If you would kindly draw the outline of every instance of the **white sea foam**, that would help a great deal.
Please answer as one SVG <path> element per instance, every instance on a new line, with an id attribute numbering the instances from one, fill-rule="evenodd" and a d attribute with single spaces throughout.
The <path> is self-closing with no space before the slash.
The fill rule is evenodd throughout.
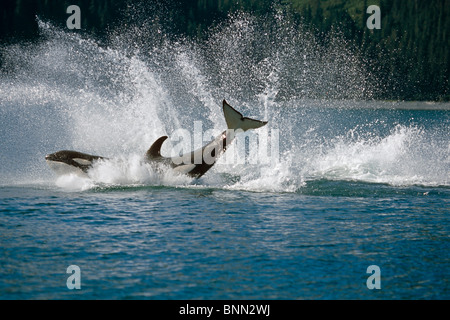
<path id="1" fill-rule="evenodd" d="M 414 126 L 407 127 L 403 125 L 398 125 L 391 130 L 390 134 L 384 137 L 376 136 L 359 137 L 356 141 L 342 137 L 336 138 L 332 146 L 316 156 L 316 160 L 309 167 L 311 177 L 338 180 L 351 180 L 378 183 L 385 183 L 393 185 L 449 185 L 449 162 L 445 160 L 446 146 L 438 145 L 425 131 Z"/>

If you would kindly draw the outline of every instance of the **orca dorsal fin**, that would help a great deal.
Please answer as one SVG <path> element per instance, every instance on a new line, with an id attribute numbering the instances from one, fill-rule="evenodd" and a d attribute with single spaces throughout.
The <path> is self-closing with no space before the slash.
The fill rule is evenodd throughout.
<path id="1" fill-rule="evenodd" d="M 155 141 L 149 149 L 146 154 L 146 158 L 149 160 L 157 160 L 161 158 L 162 158 L 160 151 L 163 143 L 168 137 L 169 136 L 162 136 Z"/>

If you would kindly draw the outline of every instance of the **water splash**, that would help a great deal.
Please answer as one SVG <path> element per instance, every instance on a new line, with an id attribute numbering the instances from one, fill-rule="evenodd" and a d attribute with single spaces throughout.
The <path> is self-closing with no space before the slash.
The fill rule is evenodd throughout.
<path id="1" fill-rule="evenodd" d="M 168 37 L 162 27 L 137 15 L 135 24 L 121 26 L 111 32 L 109 40 L 101 41 L 58 28 L 47 22 L 38 21 L 42 38 L 38 43 L 2 46 L 3 66 L 0 75 L 0 101 L 2 162 L 1 173 L 3 181 L 54 179 L 43 160 L 45 154 L 61 149 L 71 149 L 103 155 L 114 159 L 100 164 L 91 170 L 88 177 L 69 176 L 57 180 L 57 185 L 83 190 L 105 185 L 188 185 L 195 182 L 184 177 L 168 173 L 163 175 L 142 161 L 146 150 L 160 135 L 169 135 L 181 127 L 193 132 L 195 121 L 202 121 L 204 130 L 218 133 L 226 127 L 219 103 L 225 98 L 247 115 L 270 120 L 268 127 L 260 130 L 260 137 L 270 137 L 279 129 L 279 147 L 277 161 L 253 161 L 250 154 L 238 154 L 235 162 L 224 157 L 211 172 L 195 184 L 222 188 L 258 191 L 292 192 L 302 188 L 309 179 L 337 179 L 402 184 L 424 183 L 448 185 L 448 148 L 437 143 L 435 137 L 414 126 L 396 126 L 387 134 L 368 135 L 371 128 L 346 128 L 344 135 L 334 134 L 336 124 L 330 121 L 324 124 L 320 110 L 325 106 L 342 106 L 344 97 L 354 106 L 356 100 L 372 97 L 377 88 L 363 69 L 364 59 L 348 48 L 348 43 L 336 32 L 321 44 L 305 29 L 280 12 L 262 19 L 239 11 L 212 30 L 205 41 Z M 338 107 L 335 116 L 344 120 L 348 115 Z M 440 129 L 439 134 L 448 145 L 448 133 Z M 427 170 L 430 157 L 437 167 Z M 170 142 L 162 150 L 164 154 L 170 154 Z M 380 123 L 375 118 L 367 125 L 374 126 Z"/>
<path id="2" fill-rule="evenodd" d="M 449 185 L 449 162 L 445 160 L 446 149 L 445 145 L 436 145 L 436 139 L 423 129 L 415 126 L 396 125 L 388 135 L 384 137 L 363 132 L 359 135 L 357 129 L 349 130 L 347 137 L 337 137 L 330 148 L 317 155 L 317 159 L 310 169 L 313 179 L 319 179 L 323 178 L 330 179 L 360 181 L 389 184 L 399 186 L 419 184 L 420 185 Z"/>

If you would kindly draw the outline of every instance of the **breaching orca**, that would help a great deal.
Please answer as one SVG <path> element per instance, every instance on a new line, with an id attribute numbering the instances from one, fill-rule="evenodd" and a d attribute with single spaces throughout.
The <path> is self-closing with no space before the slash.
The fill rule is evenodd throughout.
<path id="1" fill-rule="evenodd" d="M 150 163 L 161 163 L 171 167 L 176 171 L 194 178 L 199 178 L 205 174 L 215 163 L 219 156 L 224 153 L 227 148 L 234 139 L 237 133 L 253 129 L 259 128 L 267 124 L 267 121 L 261 121 L 252 119 L 245 117 L 223 100 L 223 110 L 228 129 L 209 143 L 201 148 L 192 152 L 176 157 L 165 157 L 161 155 L 161 146 L 168 137 L 162 136 L 154 142 L 145 155 L 145 160 Z M 58 173 L 67 173 L 68 168 L 73 171 L 81 171 L 86 173 L 96 161 L 108 159 L 100 156 L 91 155 L 75 151 L 63 150 L 52 154 L 47 155 L 45 158 L 50 167 Z"/>
<path id="2" fill-rule="evenodd" d="M 45 158 L 48 164 L 55 172 L 59 174 L 63 174 L 73 172 L 77 173 L 80 170 L 85 173 L 90 169 L 95 161 L 107 159 L 107 158 L 99 156 L 91 155 L 75 151 L 67 150 L 62 150 L 48 155 L 47 154 Z"/>

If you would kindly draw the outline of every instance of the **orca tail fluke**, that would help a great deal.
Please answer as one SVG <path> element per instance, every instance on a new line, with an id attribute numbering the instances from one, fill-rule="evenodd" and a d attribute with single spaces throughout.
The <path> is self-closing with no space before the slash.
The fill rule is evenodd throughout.
<path id="1" fill-rule="evenodd" d="M 261 127 L 267 124 L 267 121 L 262 121 L 249 118 L 244 116 L 239 112 L 228 104 L 224 99 L 223 102 L 223 110 L 228 129 L 235 130 L 243 130 L 244 132 L 250 129 L 256 129 Z"/>

